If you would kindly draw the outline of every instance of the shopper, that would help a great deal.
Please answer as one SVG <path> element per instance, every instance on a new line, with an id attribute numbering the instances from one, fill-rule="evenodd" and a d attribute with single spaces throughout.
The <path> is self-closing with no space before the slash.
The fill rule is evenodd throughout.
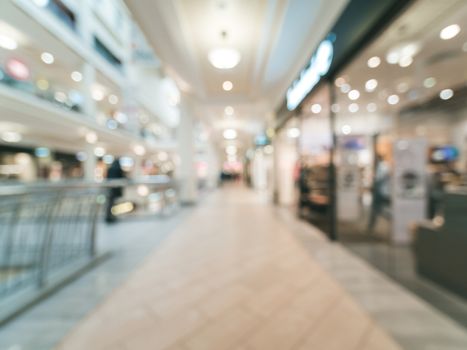
<path id="1" fill-rule="evenodd" d="M 109 189 L 106 211 L 106 222 L 111 223 L 116 221 L 116 217 L 112 212 L 112 207 L 114 206 L 116 199 L 122 196 L 123 192 L 123 188 L 119 186 L 117 187 L 113 187 Z M 123 170 L 121 167 L 119 159 L 115 159 L 112 164 L 108 170 L 107 175 L 107 180 L 119 179 L 126 178 Z"/>

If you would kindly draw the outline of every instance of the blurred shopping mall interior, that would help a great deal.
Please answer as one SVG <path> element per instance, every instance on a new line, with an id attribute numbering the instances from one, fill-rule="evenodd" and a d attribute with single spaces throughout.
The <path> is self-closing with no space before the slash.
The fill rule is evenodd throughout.
<path id="1" fill-rule="evenodd" d="M 467 350 L 467 0 L 0 0 L 0 350 L 396 350 Z"/>

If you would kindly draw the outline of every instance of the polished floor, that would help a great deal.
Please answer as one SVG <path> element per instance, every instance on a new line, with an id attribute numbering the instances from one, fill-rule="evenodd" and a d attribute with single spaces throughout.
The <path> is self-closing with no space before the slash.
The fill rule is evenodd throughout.
<path id="1" fill-rule="evenodd" d="M 207 196 L 198 205 L 165 222 L 137 221 L 119 224 L 106 233 L 106 239 L 112 240 L 112 230 L 118 237 L 126 233 L 126 242 L 114 248 L 116 255 L 133 250 L 129 266 L 125 259 L 112 265 L 112 260 L 97 268 L 107 276 L 115 276 L 112 294 L 104 293 L 110 287 L 93 271 L 30 312 L 35 314 L 35 329 L 28 329 L 29 312 L 22 316 L 5 332 L 0 331 L 0 339 L 9 336 L 11 345 L 34 332 L 38 342 L 61 323 L 54 315 L 73 314 L 67 334 L 55 334 L 62 340 L 55 348 L 59 350 L 87 349 L 94 350 L 177 350 L 200 349 L 204 350 L 335 349 L 375 350 L 382 349 L 467 349 L 467 332 L 441 313 L 389 279 L 340 245 L 329 242 L 318 230 L 294 217 L 289 210 L 271 206 L 264 196 L 241 187 L 226 187 Z M 29 341 L 28 346 L 13 345 L 6 350 L 49 349 Z M 76 303 L 59 302 L 65 291 Z M 55 306 L 55 311 L 43 307 L 48 303 Z M 104 295 L 98 303 L 93 293 Z M 40 315 L 48 317 L 41 324 Z M 138 249 L 133 248 L 136 239 Z"/>
<path id="2" fill-rule="evenodd" d="M 142 350 L 171 349 L 239 349 L 399 349 L 398 345 L 376 324 L 320 265 L 311 258 L 290 233 L 286 225 L 275 217 L 269 205 L 252 192 L 236 187 L 217 192 L 206 199 L 145 262 L 130 278 L 80 324 L 62 343 L 57 349 Z"/>

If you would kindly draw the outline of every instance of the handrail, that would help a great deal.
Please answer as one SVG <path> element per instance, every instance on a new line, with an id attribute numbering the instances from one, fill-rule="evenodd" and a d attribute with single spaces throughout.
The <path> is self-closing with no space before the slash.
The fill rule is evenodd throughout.
<path id="1" fill-rule="evenodd" d="M 105 180 L 101 182 L 79 181 L 71 180 L 52 182 L 54 181 L 39 181 L 31 183 L 21 182 L 9 182 L 0 183 L 0 197 L 6 196 L 23 195 L 52 190 L 81 189 L 105 189 L 117 187 L 126 187 L 130 186 L 147 185 L 162 190 L 176 187 L 176 182 L 169 177 L 164 175 L 158 175 L 146 178 L 134 179 L 119 179 Z"/>

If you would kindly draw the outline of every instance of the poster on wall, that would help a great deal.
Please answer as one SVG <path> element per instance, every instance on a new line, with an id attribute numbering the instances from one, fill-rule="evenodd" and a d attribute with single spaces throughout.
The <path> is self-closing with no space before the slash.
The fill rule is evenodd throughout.
<path id="1" fill-rule="evenodd" d="M 392 184 L 392 208 L 393 218 L 392 239 L 394 243 L 406 244 L 411 242 L 410 226 L 426 218 L 426 201 L 427 181 L 426 177 L 427 155 L 427 143 L 425 139 L 402 139 L 396 141 L 393 146 L 393 150 L 394 168 Z"/>

